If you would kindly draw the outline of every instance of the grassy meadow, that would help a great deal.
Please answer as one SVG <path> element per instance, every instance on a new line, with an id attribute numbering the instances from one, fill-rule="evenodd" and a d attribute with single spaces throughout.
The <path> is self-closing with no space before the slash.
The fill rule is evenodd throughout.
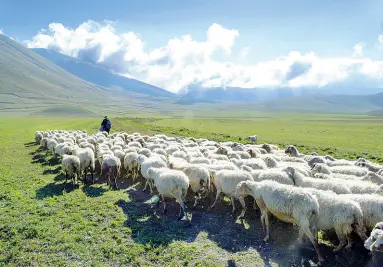
<path id="1" fill-rule="evenodd" d="M 263 233 L 258 214 L 254 212 L 247 215 L 244 221 L 239 221 L 230 214 L 231 207 L 228 202 L 221 203 L 213 210 L 207 210 L 208 203 L 189 211 L 192 216 L 192 224 L 189 228 L 183 221 L 176 221 L 179 208 L 176 203 L 168 202 L 169 213 L 163 217 L 161 208 L 151 207 L 148 202 L 151 196 L 140 183 L 132 185 L 130 179 L 124 178 L 120 180 L 120 190 L 111 191 L 100 177 L 93 186 L 80 184 L 74 191 L 70 184 L 63 184 L 64 176 L 60 170 L 60 165 L 33 143 L 35 130 L 62 129 L 86 129 L 90 134 L 97 131 L 102 118 L 62 118 L 17 117 L 13 118 L 0 118 L 0 161 L 0 266 L 302 266 L 308 266 L 308 260 L 316 261 L 315 253 L 311 248 L 299 249 L 293 246 L 298 230 L 290 225 L 271 220 L 271 243 L 262 243 Z M 382 163 L 383 148 L 378 135 L 383 128 L 382 119 L 373 117 L 345 115 L 332 116 L 328 115 L 262 114 L 244 119 L 228 118 L 192 118 L 158 117 L 112 118 L 113 131 L 140 132 L 147 135 L 162 132 L 172 135 L 204 137 L 216 140 L 235 140 L 243 143 L 246 135 L 257 134 L 262 142 L 276 143 L 281 145 L 296 144 L 304 152 L 314 151 L 352 159 L 361 155 Z M 335 243 L 330 239 L 320 245 L 329 266 L 373 266 L 366 252 L 358 242 L 350 252 L 345 250 L 334 256 L 331 251 Z"/>

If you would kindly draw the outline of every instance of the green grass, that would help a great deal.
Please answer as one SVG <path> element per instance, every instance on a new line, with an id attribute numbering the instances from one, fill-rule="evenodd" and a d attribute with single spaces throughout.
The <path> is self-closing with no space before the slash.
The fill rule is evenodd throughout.
<path id="1" fill-rule="evenodd" d="M 297 233 L 296 228 L 271 220 L 273 241 L 269 244 L 262 244 L 263 235 L 258 214 L 251 213 L 243 224 L 230 215 L 230 205 L 224 202 L 211 212 L 205 208 L 191 210 L 193 226 L 187 228 L 183 222 L 175 221 L 179 207 L 170 201 L 168 205 L 170 213 L 166 216 L 144 203 L 151 197 L 139 187 L 127 185 L 124 189 L 112 191 L 103 183 L 87 186 L 81 185 L 74 190 L 68 185 L 63 184 L 63 176 L 57 163 L 31 143 L 35 130 L 60 129 L 85 129 L 90 133 L 96 133 L 102 118 L 47 118 L 30 117 L 26 118 L 0 118 L 1 133 L 0 138 L 0 266 L 122 266 L 266 266 L 291 266 L 292 262 L 300 262 L 300 254 L 289 250 Z M 249 134 L 257 133 L 262 141 L 288 144 L 293 143 L 308 151 L 314 147 L 317 151 L 353 157 L 366 150 L 380 162 L 381 148 L 378 134 L 382 127 L 379 120 L 370 120 L 357 116 L 341 116 L 336 119 L 329 116 L 321 116 L 299 117 L 309 121 L 302 122 L 297 115 L 279 117 L 268 115 L 272 119 L 250 118 L 245 120 L 223 119 L 175 119 L 156 116 L 141 118 L 112 119 L 113 131 L 140 132 L 145 135 L 163 132 L 176 135 L 187 135 L 222 140 L 239 140 Z M 321 247 L 336 267 L 336 260 L 330 251 L 333 243 L 326 241 Z M 355 251 L 345 252 L 348 257 L 354 257 Z M 314 252 L 309 252 L 307 257 L 315 260 Z M 358 260 L 366 260 L 364 253 Z"/>

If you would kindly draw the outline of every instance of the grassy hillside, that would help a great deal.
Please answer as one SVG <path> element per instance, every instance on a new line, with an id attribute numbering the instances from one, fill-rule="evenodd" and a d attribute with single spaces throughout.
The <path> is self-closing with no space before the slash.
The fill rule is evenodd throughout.
<path id="1" fill-rule="evenodd" d="M 2 161 L 0 168 L 0 242 L 0 266 L 122 266 L 295 266 L 309 266 L 308 260 L 315 260 L 315 252 L 310 249 L 300 249 L 293 247 L 299 230 L 271 218 L 271 243 L 262 243 L 263 234 L 258 212 L 249 213 L 243 221 L 237 221 L 235 216 L 231 216 L 230 204 L 227 198 L 213 210 L 207 209 L 208 202 L 201 207 L 192 210 L 192 227 L 186 227 L 183 221 L 176 221 L 178 207 L 176 203 L 168 201 L 168 215 L 163 216 L 160 208 L 152 208 L 148 203 L 151 196 L 138 184 L 134 185 L 126 178 L 120 180 L 120 190 L 111 191 L 100 177 L 95 185 L 85 186 L 81 185 L 73 191 L 71 184 L 63 185 L 64 177 L 57 162 L 32 143 L 34 130 L 61 129 L 86 129 L 90 134 L 98 130 L 100 120 L 88 118 L 0 118 L 0 126 L 3 130 L 0 136 L 0 154 Z M 348 123 L 339 120 L 353 120 L 358 138 L 361 130 L 366 137 L 376 135 L 374 120 L 367 125 L 356 117 L 350 118 L 339 117 L 332 118 L 320 115 L 313 116 L 324 128 L 325 132 L 305 131 L 297 118 L 291 115 L 289 121 L 290 128 L 300 129 L 294 137 L 290 132 L 278 137 L 279 128 L 270 128 L 261 120 L 246 122 L 242 121 L 220 120 L 213 124 L 212 120 L 177 120 L 171 123 L 169 119 L 112 119 L 113 130 L 138 131 L 145 135 L 160 131 L 219 139 L 234 139 L 234 134 L 241 136 L 264 128 L 261 140 L 268 136 L 273 139 L 290 137 L 280 142 L 288 142 L 293 139 L 306 148 L 315 143 L 322 153 L 335 144 L 343 151 L 368 151 L 372 146 L 359 139 L 360 147 L 355 148 L 348 135 L 333 134 L 325 129 L 335 130 L 334 123 L 338 123 L 347 133 Z M 357 242 L 351 250 L 344 250 L 335 256 L 331 251 L 335 244 L 331 238 L 319 245 L 326 258 L 327 266 L 374 266 L 361 243 Z M 372 139 L 377 148 L 376 152 L 381 152 L 380 140 Z M 321 144 L 317 137 L 322 137 L 326 140 Z M 275 122 L 282 123 L 282 118 Z"/>
<path id="2" fill-rule="evenodd" d="M 32 50 L 42 56 L 69 72 L 85 80 L 101 86 L 113 88 L 114 87 L 120 88 L 124 91 L 133 92 L 155 96 L 172 97 L 174 94 L 161 88 L 136 80 L 127 78 L 113 73 L 101 66 L 70 57 L 51 50 L 50 50 L 40 48 Z"/>

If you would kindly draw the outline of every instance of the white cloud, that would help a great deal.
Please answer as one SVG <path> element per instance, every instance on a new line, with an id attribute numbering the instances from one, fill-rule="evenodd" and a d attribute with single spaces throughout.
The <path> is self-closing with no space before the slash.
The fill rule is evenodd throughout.
<path id="1" fill-rule="evenodd" d="M 365 46 L 361 43 L 356 44 L 353 48 L 354 52 L 353 55 L 354 57 L 358 57 L 363 56 L 363 46 Z"/>
<path id="2" fill-rule="evenodd" d="M 362 77 L 365 82 L 371 81 L 382 86 L 383 76 L 383 62 L 363 57 L 363 44 L 355 44 L 354 53 L 348 57 L 323 58 L 312 52 L 304 54 L 298 51 L 292 51 L 286 55 L 272 60 L 243 65 L 236 62 L 228 62 L 213 60 L 213 54 L 220 53 L 223 57 L 231 54 L 235 41 L 239 36 L 239 32 L 234 29 L 227 29 L 215 22 L 207 29 L 205 41 L 196 41 L 188 34 L 170 39 L 165 46 L 149 50 L 145 48 L 145 43 L 139 35 L 133 32 L 117 33 L 115 26 L 112 22 L 99 23 L 92 21 L 88 21 L 81 24 L 75 29 L 70 29 L 59 23 L 53 23 L 49 24 L 48 30 L 42 30 L 30 40 L 24 42 L 31 48 L 37 47 L 54 49 L 64 54 L 96 62 L 105 66 L 115 72 L 139 79 L 174 92 L 184 90 L 191 85 L 197 85 L 205 87 L 234 86 L 247 88 L 258 87 L 307 87 L 311 86 L 320 87 L 325 85 L 352 82 Z M 246 58 L 250 50 L 249 46 L 239 50 L 238 59 Z M 378 40 L 383 44 L 383 35 Z"/>
<path id="3" fill-rule="evenodd" d="M 4 34 L 3 30 L 4 29 L 0 28 L 0 34 Z"/>

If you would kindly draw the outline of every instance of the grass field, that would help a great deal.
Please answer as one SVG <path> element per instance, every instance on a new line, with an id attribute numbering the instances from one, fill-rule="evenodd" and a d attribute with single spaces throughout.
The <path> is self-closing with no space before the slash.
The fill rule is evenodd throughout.
<path id="1" fill-rule="evenodd" d="M 222 203 L 214 210 L 208 211 L 205 205 L 190 211 L 192 215 L 192 227 L 187 227 L 184 222 L 176 221 L 179 206 L 169 202 L 169 214 L 164 217 L 159 209 L 153 208 L 146 202 L 151 198 L 147 192 L 143 192 L 141 185 L 131 185 L 129 179 L 120 179 L 122 190 L 112 191 L 100 179 L 92 186 L 81 185 L 74 190 L 69 185 L 64 185 L 59 165 L 32 143 L 35 130 L 60 129 L 86 129 L 90 134 L 98 130 L 100 118 L 31 118 L 0 118 L 0 161 L 0 266 L 198 266 L 300 266 L 302 261 L 315 260 L 315 252 L 310 249 L 294 249 L 293 245 L 297 235 L 297 228 L 272 220 L 271 230 L 272 242 L 265 244 L 261 242 L 263 236 L 258 213 L 249 214 L 244 221 L 237 221 L 235 216 L 231 216 L 229 203 Z M 313 115 L 307 117 L 286 116 L 273 116 L 268 120 L 264 118 L 252 118 L 245 120 L 223 119 L 179 119 L 161 117 L 112 119 L 113 130 L 138 131 L 149 134 L 160 132 L 178 135 L 202 136 L 218 140 L 238 140 L 249 134 L 258 134 L 261 141 L 283 144 L 297 144 L 305 151 L 313 150 L 353 158 L 363 152 L 368 152 L 367 156 L 381 162 L 382 149 L 378 135 L 382 128 L 380 120 L 354 116 L 329 117 Z M 332 242 L 320 245 L 330 266 L 372 266 L 360 243 L 352 251 L 342 251 L 336 256 L 331 252 Z"/>

